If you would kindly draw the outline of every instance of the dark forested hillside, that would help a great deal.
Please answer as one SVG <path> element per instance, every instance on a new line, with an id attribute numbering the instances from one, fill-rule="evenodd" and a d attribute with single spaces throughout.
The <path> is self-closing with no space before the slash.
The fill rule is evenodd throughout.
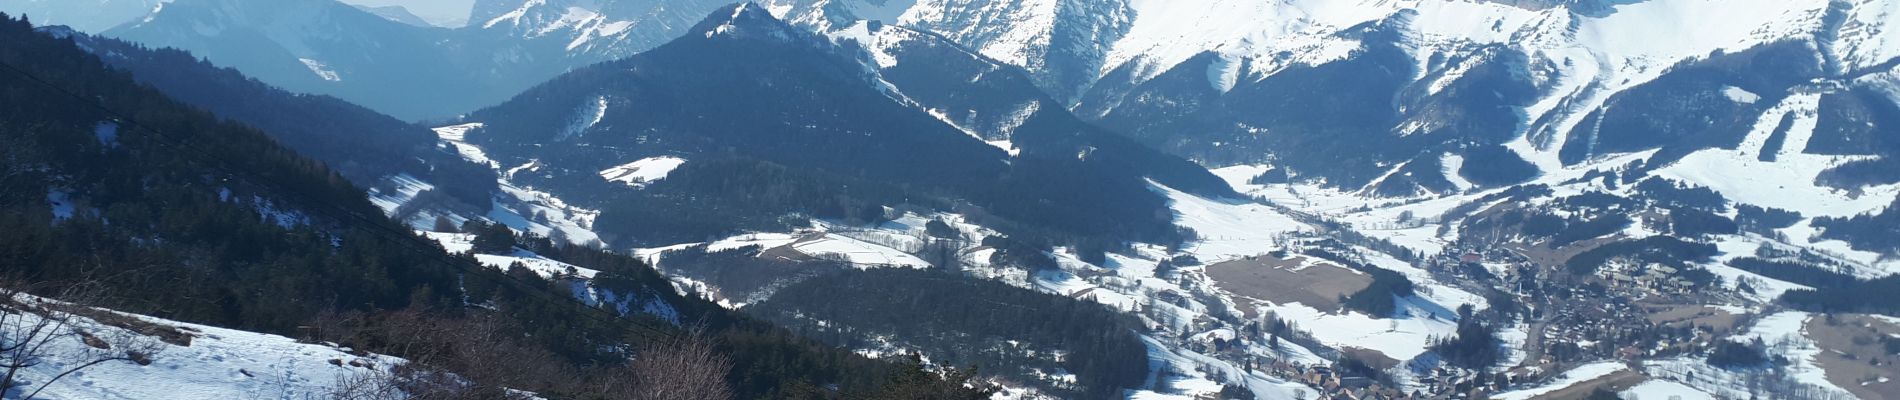
<path id="1" fill-rule="evenodd" d="M 974 365 L 984 371 L 1079 398 L 1094 399 L 1109 398 L 1140 385 L 1148 372 L 1146 348 L 1137 335 L 1138 321 L 1094 303 L 1020 289 L 997 282 L 975 280 L 938 271 L 896 269 L 843 271 L 789 285 L 769 300 L 746 311 L 813 336 L 852 348 L 878 348 L 883 345 L 914 346 L 946 365 Z M 1075 386 L 1045 382 L 1040 377 L 1064 371 L 1075 375 Z M 900 343 L 889 343 L 880 338 L 897 338 Z"/>
<path id="2" fill-rule="evenodd" d="M 486 125 L 467 136 L 506 167 L 536 162 L 535 172 L 514 179 L 550 189 L 565 198 L 596 202 L 606 211 L 597 229 L 619 238 L 618 245 L 667 244 L 685 234 L 695 238 L 742 229 L 784 228 L 790 215 L 861 218 L 882 207 L 908 204 L 947 211 L 953 205 L 967 205 L 996 218 L 999 228 L 1032 231 L 1060 243 L 1084 240 L 1140 240 L 1166 243 L 1180 240 L 1164 200 L 1150 189 L 1147 178 L 1176 183 L 1186 190 L 1215 195 L 1234 194 L 1223 182 L 1187 161 L 1160 154 L 1060 114 L 1031 120 L 1014 133 L 1022 153 L 1014 157 L 925 112 L 866 68 L 855 51 L 776 19 L 756 5 L 744 4 L 714 13 L 684 37 L 650 52 L 572 72 L 466 119 Z M 648 157 L 665 155 L 688 159 L 678 174 L 639 190 L 601 180 L 598 171 Z M 654 228 L 696 225 L 680 233 Z M 751 178 L 749 172 L 776 179 Z"/>
<path id="3" fill-rule="evenodd" d="M 348 344 L 353 348 L 416 360 L 415 369 L 440 369 L 464 378 L 427 389 L 461 388 L 444 398 L 501 398 L 501 387 L 529 390 L 560 398 L 626 398 L 637 385 L 622 368 L 632 354 L 694 333 L 647 317 L 613 318 L 570 299 L 571 290 L 535 277 L 478 266 L 470 259 L 453 257 L 386 217 L 343 177 L 271 140 L 265 133 L 186 106 L 116 70 L 66 39 L 40 33 L 23 21 L 0 16 L 0 279 L 50 291 L 81 285 L 105 291 L 101 306 L 173 319 Z M 603 271 L 604 285 L 665 294 L 690 321 L 705 321 L 700 336 L 710 338 L 733 367 L 724 380 L 742 398 L 879 398 L 888 392 L 930 393 L 947 398 L 981 393 L 953 383 L 915 377 L 915 367 L 877 362 L 793 336 L 771 325 L 749 320 L 700 301 L 677 297 L 651 269 L 629 257 L 537 240 L 516 241 L 563 260 Z M 489 301 L 478 308 L 465 303 L 465 289 L 481 288 Z"/>
<path id="4" fill-rule="evenodd" d="M 373 186 L 392 174 L 408 174 L 428 181 L 459 201 L 485 210 L 489 205 L 489 198 L 496 189 L 494 172 L 487 166 L 468 162 L 453 152 L 438 148 L 436 135 L 429 130 L 329 96 L 290 93 L 248 77 L 233 69 L 217 67 L 184 51 L 172 49 L 152 49 L 121 41 L 54 29 L 53 34 L 73 39 L 89 52 L 100 56 L 109 66 L 131 72 L 133 77 L 170 97 L 223 118 L 258 128 L 276 141 L 327 166 L 360 185 Z"/>
<path id="5" fill-rule="evenodd" d="M 425 288 L 441 297 L 420 297 L 428 301 L 442 301 L 455 293 L 452 273 L 403 267 L 427 260 L 376 238 L 376 232 L 396 225 L 362 226 L 304 211 L 319 208 L 357 215 L 381 215 L 345 179 L 277 144 L 256 129 L 219 121 L 208 114 L 174 102 L 78 49 L 71 41 L 37 34 L 24 22 L 7 19 L 0 54 L 5 101 L 0 101 L 7 186 L 7 255 L 18 274 L 44 280 L 104 278 L 141 304 L 124 304 L 134 311 L 155 312 L 162 316 L 258 329 L 289 329 L 300 319 L 329 308 L 398 308 L 411 304 L 411 291 Z"/>

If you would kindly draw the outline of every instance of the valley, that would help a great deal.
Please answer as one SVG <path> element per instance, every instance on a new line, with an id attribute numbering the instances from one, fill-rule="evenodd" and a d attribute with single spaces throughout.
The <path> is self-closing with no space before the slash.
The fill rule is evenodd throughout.
<path id="1" fill-rule="evenodd" d="M 422 398 L 433 389 L 489 398 L 625 398 L 652 385 L 642 357 L 684 347 L 726 369 L 693 378 L 726 391 L 709 398 L 918 399 L 1898 399 L 1900 229 L 1900 30 L 1900 0 L 1774 0 L 765 0 L 735 3 L 632 0 L 476 0 L 465 26 L 435 26 L 397 8 L 371 9 L 329 0 L 113 0 L 88 11 L 38 0 L 0 0 L 0 13 L 28 12 L 33 24 L 8 18 L 0 79 L 0 182 L 0 202 L 0 277 L 134 294 L 90 305 L 218 343 L 165 349 L 170 372 L 114 363 L 36 396 L 1 390 L 6 399 L 336 394 L 376 369 L 375 382 L 410 385 L 362 398 Z M 227 360 L 238 345 L 286 355 L 279 362 Z M 137 391 L 141 379 L 190 382 L 177 394 Z M 43 289 L 10 298 L 22 305 L 58 297 Z M 498 347 L 494 355 L 441 349 L 456 344 Z M 48 366 L 17 380 L 33 384 L 59 372 Z"/>

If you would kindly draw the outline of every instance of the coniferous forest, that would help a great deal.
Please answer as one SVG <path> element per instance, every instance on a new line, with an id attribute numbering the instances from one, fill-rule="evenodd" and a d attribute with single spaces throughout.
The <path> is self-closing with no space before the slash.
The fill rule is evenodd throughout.
<path id="1" fill-rule="evenodd" d="M 810 336 L 852 348 L 917 349 L 940 359 L 936 361 L 951 366 L 974 366 L 979 371 L 999 374 L 1012 380 L 1077 398 L 1105 398 L 1120 394 L 1123 388 L 1138 386 L 1149 373 L 1146 349 L 1136 332 L 1140 324 L 1132 318 L 1090 302 L 1023 290 L 997 282 L 972 280 L 940 271 L 897 269 L 861 271 L 847 270 L 809 279 L 785 287 L 767 301 L 746 310 Z M 1046 375 L 1074 374 L 1074 385 L 1044 383 Z M 883 342 L 880 338 L 909 338 L 903 342 Z"/>

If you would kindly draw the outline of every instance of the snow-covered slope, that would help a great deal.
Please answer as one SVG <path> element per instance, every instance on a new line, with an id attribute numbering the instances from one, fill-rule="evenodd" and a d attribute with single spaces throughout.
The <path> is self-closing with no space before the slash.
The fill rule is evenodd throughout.
<path id="1" fill-rule="evenodd" d="M 45 337 L 51 340 L 30 342 L 45 344 L 42 362 L 21 370 L 17 379 L 29 390 L 45 387 L 35 398 L 61 400 L 102 399 L 149 399 L 327 398 L 342 391 L 358 380 L 373 379 L 408 361 L 321 344 L 300 342 L 288 337 L 213 327 L 103 310 L 95 310 L 74 315 L 56 311 L 55 319 L 67 321 Z M 92 344 L 117 344 L 123 351 L 133 347 L 149 352 L 149 365 L 129 361 L 114 361 L 97 364 L 54 381 L 54 377 L 84 363 L 97 359 L 98 350 L 76 333 L 81 332 L 96 338 Z M 19 328 L 35 326 L 46 318 L 29 313 L 3 319 L 8 325 L 0 327 L 10 333 L 26 332 Z M 21 294 L 20 301 L 33 304 L 51 301 Z M 10 399 L 25 394 L 9 392 L 5 396 Z"/>
<path id="2" fill-rule="evenodd" d="M 681 35 L 710 10 L 731 3 L 721 0 L 658 1 L 651 0 L 484 0 L 476 4 L 476 14 L 472 16 L 471 25 L 484 32 L 524 39 L 561 42 L 565 50 L 577 54 L 588 54 L 590 58 L 605 60 L 619 58 L 660 45 Z"/>
<path id="3" fill-rule="evenodd" d="M 1900 50 L 1888 28 L 1897 15 L 1893 1 L 1667 0 L 1621 1 L 1312 0 L 1060 1 L 766 1 L 775 14 L 810 27 L 884 46 L 891 34 L 866 34 L 865 19 L 935 34 L 994 61 L 1025 68 L 1036 84 L 1087 119 L 1173 153 L 1213 165 L 1268 162 L 1296 169 L 1297 178 L 1394 197 L 1518 183 L 1583 159 L 1671 146 L 1670 156 L 1703 148 L 1732 147 L 1772 103 L 1797 93 L 1829 95 L 1882 87 L 1890 105 L 1894 86 L 1887 74 Z M 956 107 L 940 112 L 978 135 L 993 135 L 995 123 L 968 120 Z M 1739 106 L 1679 108 L 1644 117 L 1644 112 L 1705 99 L 1734 101 Z M 903 65 L 904 56 L 888 51 L 872 52 L 879 66 Z M 1833 154 L 1790 146 L 1792 153 Z"/>

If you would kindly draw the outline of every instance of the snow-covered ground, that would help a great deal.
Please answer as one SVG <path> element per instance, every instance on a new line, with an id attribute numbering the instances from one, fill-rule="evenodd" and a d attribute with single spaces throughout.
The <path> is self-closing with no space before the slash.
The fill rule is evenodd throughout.
<path id="1" fill-rule="evenodd" d="M 675 324 L 681 323 L 677 308 L 666 302 L 655 293 L 625 293 L 602 289 L 594 285 L 593 279 L 601 272 L 551 259 L 532 252 L 517 248 L 508 254 L 473 254 L 483 266 L 505 270 L 514 265 L 520 265 L 545 279 L 565 285 L 575 298 L 591 306 L 610 305 L 622 314 L 637 312 L 646 313 Z M 474 235 L 458 233 L 419 232 L 440 244 L 450 253 L 465 253 L 471 250 Z"/>
<path id="2" fill-rule="evenodd" d="M 1323 312 L 1301 304 L 1276 305 L 1268 308 L 1276 317 L 1295 323 L 1299 329 L 1311 332 L 1315 338 L 1329 346 L 1357 348 L 1376 351 L 1398 360 L 1409 360 L 1426 352 L 1434 338 L 1455 336 L 1457 324 L 1455 314 L 1447 315 L 1439 305 L 1420 306 L 1418 297 L 1401 299 L 1402 311 L 1406 316 L 1383 319 L 1356 312 Z M 1439 313 L 1433 317 L 1431 309 Z"/>
<path id="3" fill-rule="evenodd" d="M 434 189 L 434 185 L 407 174 L 399 174 L 388 179 L 391 190 L 384 190 L 384 188 L 370 188 L 369 193 L 370 201 L 387 213 L 393 213 L 402 205 L 412 200 L 420 193 Z"/>
<path id="4" fill-rule="evenodd" d="M 599 175 L 607 181 L 623 183 L 635 187 L 642 187 L 653 182 L 663 179 L 675 169 L 684 164 L 687 160 L 677 157 L 650 157 L 600 171 Z"/>
<path id="5" fill-rule="evenodd" d="M 824 234 L 817 237 L 800 241 L 791 245 L 792 249 L 808 255 L 822 257 L 838 257 L 860 268 L 893 267 L 918 268 L 928 268 L 931 264 L 919 258 L 903 251 L 837 234 Z"/>
<path id="6" fill-rule="evenodd" d="M 1491 399 L 1500 400 L 1527 400 L 1537 396 L 1556 391 L 1629 369 L 1627 365 L 1620 362 L 1599 362 L 1580 366 L 1564 372 L 1555 380 L 1536 387 L 1495 394 Z"/>
<path id="7" fill-rule="evenodd" d="M 1791 363 L 1783 368 L 1791 376 L 1803 383 L 1842 392 L 1847 392 L 1826 379 L 1826 371 L 1819 366 L 1817 356 L 1822 352 L 1812 340 L 1806 337 L 1806 325 L 1813 317 L 1810 313 L 1789 311 L 1773 314 L 1763 318 L 1746 332 L 1736 337 L 1737 340 L 1745 342 L 1755 339 L 1759 339 L 1773 347 L 1771 354 L 1786 357 Z"/>
<path id="8" fill-rule="evenodd" d="M 588 246 L 605 244 L 591 228 L 599 214 L 598 210 L 587 209 L 568 204 L 558 197 L 546 192 L 517 186 L 504 180 L 500 186 L 503 195 L 484 217 L 493 222 L 506 225 L 518 232 L 525 232 L 551 238 L 562 239 L 569 243 Z"/>
<path id="9" fill-rule="evenodd" d="M 1687 357 L 1646 361 L 1643 368 L 1649 375 L 1670 380 L 1673 390 L 1691 390 L 1708 394 L 1718 398 L 1773 398 L 1791 390 L 1799 390 L 1803 395 L 1853 398 L 1851 394 L 1826 379 L 1826 372 L 1820 368 L 1815 357 L 1822 352 L 1811 339 L 1806 338 L 1805 327 L 1813 316 L 1809 313 L 1789 311 L 1772 314 L 1760 319 L 1746 330 L 1728 339 L 1747 343 L 1760 338 L 1769 348 L 1770 355 L 1786 357 L 1790 363 L 1776 371 L 1757 369 L 1727 369 L 1710 366 L 1703 357 Z"/>
<path id="10" fill-rule="evenodd" d="M 1175 223 L 1195 231 L 1201 238 L 1192 242 L 1186 252 L 1194 254 L 1206 263 L 1262 254 L 1281 247 L 1286 234 L 1312 230 L 1312 228 L 1268 206 L 1241 200 L 1203 198 L 1154 183 L 1155 191 L 1166 196 L 1176 214 Z"/>
<path id="11" fill-rule="evenodd" d="M 506 269 L 515 264 L 520 264 L 545 278 L 568 277 L 591 279 L 600 272 L 549 259 L 525 250 L 516 249 L 512 253 L 503 255 L 487 254 L 475 254 L 476 259 L 484 265 L 499 269 Z M 429 232 L 422 232 L 422 234 L 440 244 L 450 253 L 465 253 L 472 249 L 473 234 Z"/>
<path id="12" fill-rule="evenodd" d="M 478 147 L 465 141 L 466 134 L 470 131 L 484 127 L 484 123 L 469 123 L 435 128 L 433 129 L 442 141 L 466 159 L 493 168 L 500 167 L 495 162 L 488 158 L 484 152 Z"/>
<path id="13" fill-rule="evenodd" d="M 22 370 L 18 379 L 30 389 L 51 382 L 36 398 L 54 400 L 134 399 L 138 400 L 271 399 L 327 398 L 344 382 L 386 371 L 406 360 L 372 354 L 356 355 L 349 349 L 300 342 L 287 337 L 213 327 L 127 314 L 121 314 L 149 324 L 173 327 L 191 337 L 187 345 L 168 343 L 153 338 L 136 340 L 156 347 L 150 366 L 123 361 L 100 363 L 53 382 L 52 377 L 90 359 L 82 355 L 93 349 L 74 336 L 48 342 L 45 362 Z M 72 326 L 103 338 L 130 338 L 142 335 L 83 317 L 74 317 Z M 27 314 L 7 320 L 31 325 L 41 319 Z M 14 399 L 22 393 L 9 393 L 5 398 Z M 33 297 L 23 301 L 41 301 Z"/>
<path id="14" fill-rule="evenodd" d="M 1682 384 L 1670 381 L 1652 379 L 1618 393 L 1625 400 L 1716 400 L 1713 395 Z"/>

